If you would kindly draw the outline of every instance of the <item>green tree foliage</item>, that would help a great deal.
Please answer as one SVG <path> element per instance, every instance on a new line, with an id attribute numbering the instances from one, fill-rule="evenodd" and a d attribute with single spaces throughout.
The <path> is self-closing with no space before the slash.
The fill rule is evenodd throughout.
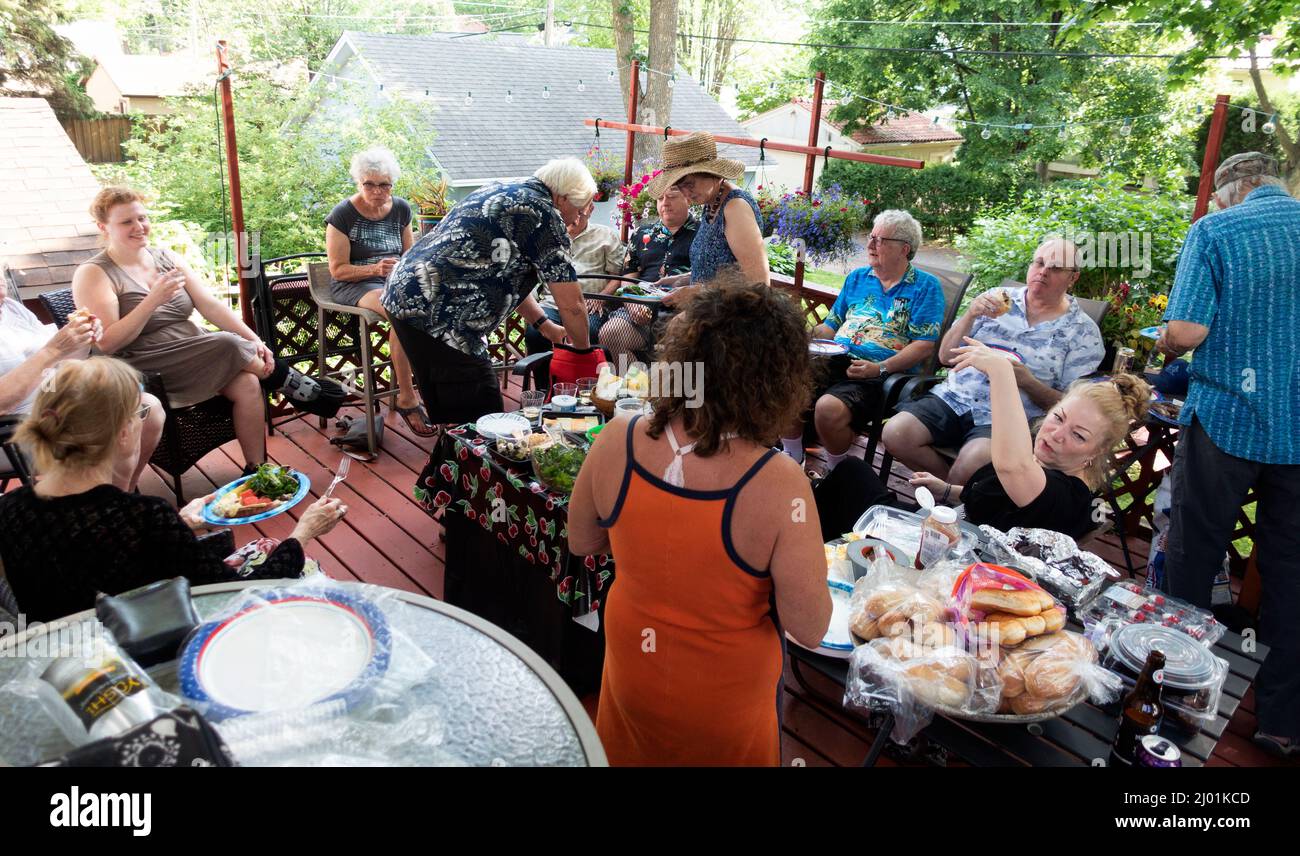
<path id="1" fill-rule="evenodd" d="M 1191 202 L 1186 196 L 1157 192 L 1142 193 L 1130 191 L 1116 175 L 1095 180 L 1058 182 L 1046 188 L 1030 188 L 1024 196 L 978 219 L 968 235 L 958 241 L 959 248 L 968 259 L 975 278 L 969 293 L 973 296 L 1009 278 L 1022 281 L 1035 248 L 1049 235 L 1069 236 L 1082 246 L 1094 240 L 1073 293 L 1080 296 L 1102 299 L 1124 280 L 1140 285 L 1146 294 L 1167 294 L 1173 281 L 1178 254 L 1190 224 Z M 1128 264 L 1105 264 L 1116 260 L 1105 244 L 1115 236 L 1136 234 L 1143 243 L 1150 238 L 1150 273 L 1142 278 L 1134 275 L 1136 253 L 1128 254 Z"/>
<path id="2" fill-rule="evenodd" d="M 46 98 L 59 117 L 81 117 L 93 115 L 95 110 L 80 81 L 90 70 L 89 60 L 78 53 L 70 41 L 54 32 L 53 25 L 68 21 L 66 13 L 55 0 L 0 0 L 0 96 L 37 97 Z"/>
<path id="3" fill-rule="evenodd" d="M 956 104 L 958 119 L 1012 126 L 1106 119 L 1162 112 L 1167 106 L 1168 85 L 1162 60 L 1071 58 L 1028 54 L 1036 52 L 1144 53 L 1159 45 L 1158 37 L 1143 29 L 1091 27 L 1071 24 L 1090 4 L 1065 0 L 925 0 L 909 4 L 901 15 L 898 5 L 884 0 L 829 0 L 815 14 L 810 40 L 822 43 L 922 49 L 931 52 L 883 53 L 827 48 L 815 50 L 814 67 L 859 95 L 920 110 Z M 1118 133 L 1121 123 L 1074 127 L 1062 135 L 1055 130 L 995 129 L 986 141 L 977 126 L 957 126 L 967 139 L 958 156 L 969 166 L 1006 162 L 1029 164 L 1081 153 L 1135 179 L 1145 172 L 1164 173 L 1187 166 L 1186 143 L 1179 145 L 1179 128 L 1155 119 L 1136 124 L 1128 135 Z M 859 99 L 846 99 L 833 115 L 853 129 L 882 119 L 887 108 Z M 894 25 L 852 23 L 864 20 L 900 20 L 914 21 L 1021 22 L 1045 26 L 972 26 L 960 24 Z M 960 53 L 956 51 L 1014 52 L 1018 55 Z"/>
<path id="4" fill-rule="evenodd" d="M 425 146 L 432 138 L 431 123 L 418 105 L 395 97 L 375 104 L 371 94 L 340 85 L 309 121 L 304 118 L 311 101 L 305 91 L 292 91 L 260 78 L 236 78 L 234 89 L 236 128 L 246 228 L 259 234 L 263 258 L 323 249 L 325 216 L 333 206 L 356 191 L 347 169 L 353 152 L 379 143 L 393 149 L 404 172 L 393 191 L 400 196 L 436 172 L 427 159 Z M 230 227 L 223 217 L 224 144 L 219 141 L 215 108 L 211 98 L 175 99 L 177 111 L 160 124 L 138 123 L 125 148 L 132 159 L 123 167 L 126 178 L 155 196 L 158 218 L 194 223 L 202 233 L 221 235 Z"/>
<path id="5" fill-rule="evenodd" d="M 866 207 L 868 221 L 884 209 L 903 209 L 908 211 L 922 224 L 927 240 L 940 235 L 949 237 L 966 232 L 982 211 L 1003 205 L 1035 181 L 1033 173 L 1009 168 L 1002 170 L 990 168 L 979 170 L 952 164 L 933 165 L 919 170 L 835 160 L 821 174 L 820 183 L 823 188 L 838 185 L 852 198 L 870 200 Z"/>
<path id="6" fill-rule="evenodd" d="M 1238 98 L 1232 103 L 1258 111 L 1248 120 L 1243 111 L 1229 110 L 1220 151 L 1220 161 L 1239 153 L 1251 151 L 1260 151 L 1283 162 L 1287 157 L 1279 142 L 1277 133 L 1267 134 L 1261 129 L 1272 114 L 1263 110 L 1255 98 Z M 1300 100 L 1279 98 L 1270 102 L 1278 114 L 1274 123 L 1300 129 Z M 1212 112 L 1206 108 L 1201 115 L 1201 121 L 1195 132 L 1195 150 L 1199 155 L 1204 152 L 1212 119 Z M 1187 191 L 1195 194 L 1199 181 L 1199 162 L 1196 171 L 1187 177 Z"/>

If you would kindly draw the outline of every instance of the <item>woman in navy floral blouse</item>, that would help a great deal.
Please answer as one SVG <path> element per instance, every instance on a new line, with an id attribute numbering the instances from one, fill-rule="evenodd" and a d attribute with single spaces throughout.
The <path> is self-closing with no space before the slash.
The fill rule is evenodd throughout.
<path id="1" fill-rule="evenodd" d="M 438 228 L 421 239 L 397 264 L 387 280 L 381 300 L 410 359 L 426 406 L 434 423 L 466 422 L 504 407 L 487 348 L 487 337 L 515 310 L 554 344 L 567 341 L 579 350 L 590 347 L 587 311 L 569 254 L 568 225 L 576 221 L 597 190 L 588 169 L 575 158 L 549 161 L 532 178 L 516 183 L 490 185 L 473 192 L 452 209 Z M 540 282 L 547 283 L 563 323 L 550 322 L 531 293 Z"/>

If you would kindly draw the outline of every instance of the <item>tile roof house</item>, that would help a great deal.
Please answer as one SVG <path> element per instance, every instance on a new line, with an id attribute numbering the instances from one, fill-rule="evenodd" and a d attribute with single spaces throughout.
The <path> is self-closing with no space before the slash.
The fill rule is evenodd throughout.
<path id="1" fill-rule="evenodd" d="M 0 223 L 0 264 L 5 270 L 4 277 L 28 300 L 40 293 L 67 287 L 77 266 L 98 251 L 100 235 L 89 213 L 89 205 L 101 186 L 65 132 L 48 103 L 41 98 L 0 98 L 0 179 L 7 189 L 12 214 Z"/>
<path id="2" fill-rule="evenodd" d="M 923 114 L 907 113 L 861 128 L 850 134 L 843 133 L 843 123 L 832 121 L 828 116 L 840 102 L 828 99 L 823 101 L 818 146 L 832 145 L 840 149 L 921 160 L 931 165 L 953 160 L 964 139 L 961 134 Z M 742 122 L 751 135 L 776 141 L 807 145 L 812 112 L 810 99 L 798 98 Z M 774 184 L 796 187 L 802 183 L 805 159 L 802 155 L 774 152 L 776 165 L 765 171 Z M 815 180 L 819 176 L 823 164 L 819 161 L 815 168 Z"/>
<path id="3" fill-rule="evenodd" d="M 331 75 L 430 102 L 434 135 L 427 151 L 441 168 L 458 198 L 486 182 L 527 177 L 548 160 L 559 157 L 582 157 L 594 140 L 594 129 L 581 123 L 586 117 L 626 121 L 615 51 L 591 48 L 539 46 L 514 38 L 453 37 L 450 33 L 418 36 L 344 32 L 312 85 L 328 100 Z M 743 128 L 680 67 L 675 82 L 670 125 L 677 128 L 707 130 L 730 136 L 749 137 Z M 601 149 L 623 163 L 627 133 L 606 131 L 600 137 Z M 745 162 L 751 169 L 758 162 L 756 149 L 722 145 L 720 154 Z"/>

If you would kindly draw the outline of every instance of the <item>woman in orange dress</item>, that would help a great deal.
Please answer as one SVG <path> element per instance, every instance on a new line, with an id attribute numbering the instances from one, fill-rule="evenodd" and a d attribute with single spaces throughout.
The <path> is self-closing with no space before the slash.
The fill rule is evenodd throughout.
<path id="1" fill-rule="evenodd" d="M 605 611 L 606 649 L 596 728 L 612 765 L 776 765 L 780 763 L 779 708 L 785 634 L 814 647 L 824 635 L 831 611 L 820 528 L 809 484 L 797 464 L 770 448 L 785 422 L 807 405 L 812 385 L 803 315 L 783 293 L 757 285 L 730 285 L 703 291 L 668 329 L 659 366 L 675 366 L 679 389 L 659 388 L 651 417 L 615 420 L 601 432 L 577 480 L 569 511 L 569 545 L 574 554 L 614 553 L 616 572 Z M 685 384 L 687 370 L 703 385 Z"/>

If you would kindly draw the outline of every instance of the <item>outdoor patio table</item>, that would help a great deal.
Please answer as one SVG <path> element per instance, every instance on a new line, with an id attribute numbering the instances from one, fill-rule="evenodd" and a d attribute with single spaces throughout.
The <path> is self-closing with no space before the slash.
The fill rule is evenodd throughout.
<path id="1" fill-rule="evenodd" d="M 1102 707 L 1085 701 L 1055 719 L 1029 724 L 993 724 L 969 722 L 939 715 L 917 736 L 942 756 L 951 756 L 973 766 L 1090 766 L 1105 761 L 1119 724 L 1118 702 Z M 1216 719 L 1191 735 L 1166 722 L 1160 733 L 1181 748 L 1183 766 L 1200 766 L 1209 759 L 1269 652 L 1267 646 L 1247 643 L 1242 637 L 1229 631 L 1213 648 L 1213 653 L 1230 664 Z M 788 646 L 792 671 L 801 684 L 827 704 L 840 705 L 843 698 L 831 698 L 817 691 L 807 679 L 805 668 L 820 674 L 841 686 L 846 685 L 850 664 L 848 660 L 830 658 L 792 644 Z M 879 726 L 863 765 L 872 765 L 886 747 L 891 724 L 886 716 Z M 1071 622 L 1069 629 L 1080 632 L 1080 626 Z"/>
<path id="2" fill-rule="evenodd" d="M 397 608 L 412 611 L 401 619 L 403 630 L 420 649 L 435 656 L 432 677 L 409 689 L 399 701 L 415 714 L 406 723 L 421 728 L 420 716 L 435 717 L 443 737 L 429 756 L 476 766 L 606 766 L 606 758 L 591 722 L 580 703 L 555 672 L 521 642 L 483 619 L 427 597 L 399 592 Z M 8 689 L 0 693 L 0 759 L 17 766 L 57 757 L 72 748 L 36 700 Z M 40 650 L 27 657 L 34 635 L 46 633 L 48 624 L 0 641 L 0 688 L 23 670 L 29 659 L 49 660 Z M 267 580 L 201 585 L 192 591 L 197 610 L 204 619 L 217 613 L 250 585 L 267 585 Z M 150 673 L 164 690 L 177 692 L 175 665 L 155 667 Z M 301 755 L 280 762 L 305 765 L 324 762 L 313 745 L 300 747 Z M 357 728 L 356 755 L 364 757 L 378 749 L 364 745 L 366 728 Z M 411 756 L 409 743 L 392 763 L 434 763 Z M 64 620 L 94 625 L 93 609 Z"/>
<path id="3" fill-rule="evenodd" d="M 445 599 L 508 630 L 542 656 L 580 696 L 598 688 L 603 663 L 604 635 L 599 618 L 604 596 L 615 572 L 612 556 L 571 556 L 567 546 L 567 496 L 548 490 L 536 482 L 530 464 L 504 465 L 470 424 L 445 432 L 416 483 L 416 501 L 441 521 L 445 532 Z"/>

